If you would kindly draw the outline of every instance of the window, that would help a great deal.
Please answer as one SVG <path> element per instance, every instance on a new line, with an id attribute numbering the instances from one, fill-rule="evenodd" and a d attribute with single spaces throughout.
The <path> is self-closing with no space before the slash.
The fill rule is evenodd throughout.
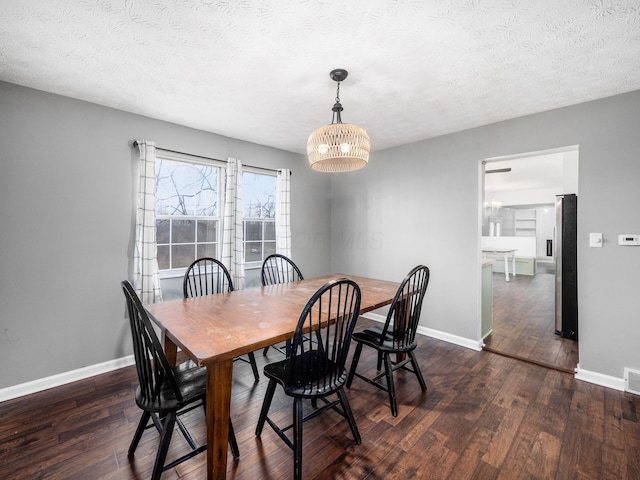
<path id="1" fill-rule="evenodd" d="M 275 213 L 276 175 L 261 174 L 246 170 L 243 172 L 244 238 L 245 261 L 250 267 L 252 262 L 259 265 L 267 256 L 276 252 Z"/>
<path id="2" fill-rule="evenodd" d="M 173 270 L 186 268 L 196 259 L 204 256 L 219 257 L 220 220 L 219 216 L 222 169 L 216 165 L 175 160 L 158 156 L 156 162 L 156 226 L 158 269 L 166 274 Z"/>

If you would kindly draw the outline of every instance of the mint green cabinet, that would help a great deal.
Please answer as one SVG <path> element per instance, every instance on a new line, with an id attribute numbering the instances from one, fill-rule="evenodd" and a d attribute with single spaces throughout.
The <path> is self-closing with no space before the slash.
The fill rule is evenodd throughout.
<path id="1" fill-rule="evenodd" d="M 492 331 L 493 297 L 493 260 L 484 260 L 482 263 L 482 293 L 481 297 L 482 302 L 481 323 L 481 335 L 482 339 L 486 338 Z"/>

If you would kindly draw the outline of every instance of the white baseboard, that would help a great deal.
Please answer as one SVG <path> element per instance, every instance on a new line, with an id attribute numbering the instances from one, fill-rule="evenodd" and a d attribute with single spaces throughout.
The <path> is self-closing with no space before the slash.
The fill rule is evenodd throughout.
<path id="1" fill-rule="evenodd" d="M 624 391 L 625 385 L 624 378 L 620 378 L 582 369 L 581 369 L 579 363 L 576 369 L 575 379 L 584 381 L 620 391 Z"/>
<path id="2" fill-rule="evenodd" d="M 36 380 L 5 388 L 0 390 L 0 402 L 45 390 L 129 366 L 135 363 L 134 355 L 117 359 Z M 582 369 L 577 365 L 575 379 L 624 392 L 624 379 Z M 418 333 L 467 348 L 478 351 L 482 350 L 482 340 L 476 341 L 436 330 L 418 326 Z M 373 313 L 365 313 L 363 317 L 382 323 L 386 320 L 385 316 Z"/>
<path id="3" fill-rule="evenodd" d="M 9 387 L 0 390 L 0 402 L 49 389 L 76 381 L 84 379 L 131 365 L 135 363 L 134 355 L 117 359 L 59 374 Z"/>
<path id="4" fill-rule="evenodd" d="M 482 351 L 483 340 L 474 340 L 429 328 L 420 326 L 418 326 L 417 332 L 423 335 L 467 348 L 477 351 Z M 382 323 L 386 322 L 386 317 L 382 315 L 374 313 L 367 313 L 362 315 L 363 317 Z"/>
<path id="5" fill-rule="evenodd" d="M 575 379 L 614 389 L 620 391 L 624 391 L 625 384 L 623 378 L 619 378 L 581 369 L 579 364 L 576 369 Z M 418 333 L 450 343 L 474 350 L 478 351 L 482 350 L 483 340 L 477 341 L 428 328 L 418 326 Z M 362 314 L 363 317 L 383 323 L 387 317 L 374 313 Z"/>
<path id="6" fill-rule="evenodd" d="M 417 332 L 424 335 L 440 340 L 457 345 L 477 351 L 481 351 L 483 346 L 483 340 L 474 340 L 458 336 L 445 332 L 419 326 Z"/>

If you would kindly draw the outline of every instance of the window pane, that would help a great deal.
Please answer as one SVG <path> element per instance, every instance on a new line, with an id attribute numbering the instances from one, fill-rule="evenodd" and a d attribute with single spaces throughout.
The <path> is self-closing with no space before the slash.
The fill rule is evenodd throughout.
<path id="1" fill-rule="evenodd" d="M 245 241 L 253 241 L 262 239 L 262 221 L 246 221 Z"/>
<path id="2" fill-rule="evenodd" d="M 172 263 L 171 268 L 179 268 L 188 267 L 195 259 L 195 243 L 190 245 L 174 245 L 171 247 L 172 257 Z"/>
<path id="3" fill-rule="evenodd" d="M 220 230 L 218 226 L 219 218 L 219 182 L 224 170 L 216 165 L 205 165 L 198 163 L 190 163 L 187 159 L 180 161 L 169 160 L 159 155 L 156 160 L 156 213 L 159 217 L 156 222 L 156 235 L 159 246 L 157 251 L 160 270 L 186 268 L 198 256 L 218 256 Z"/>
<path id="4" fill-rule="evenodd" d="M 217 258 L 217 244 L 213 243 L 214 244 L 197 244 L 197 258 L 208 257 Z"/>
<path id="5" fill-rule="evenodd" d="M 265 231 L 264 234 L 264 239 L 267 240 L 274 240 L 276 239 L 275 228 L 275 222 L 271 221 L 265 221 L 264 226 Z"/>
<path id="6" fill-rule="evenodd" d="M 262 246 L 261 242 L 245 242 L 245 262 L 253 262 L 262 261 Z"/>
<path id="7" fill-rule="evenodd" d="M 173 220 L 172 231 L 172 243 L 182 243 L 195 242 L 195 228 L 196 220 Z"/>
<path id="8" fill-rule="evenodd" d="M 197 220 L 197 242 L 215 242 L 217 239 L 217 220 Z"/>
<path id="9" fill-rule="evenodd" d="M 269 255 L 277 253 L 276 252 L 276 242 L 274 241 L 272 242 L 265 242 L 264 245 L 264 256 L 265 258 Z"/>
<path id="10" fill-rule="evenodd" d="M 243 194 L 244 218 L 275 218 L 276 177 L 272 175 L 266 175 L 247 172 L 243 172 Z"/>
<path id="11" fill-rule="evenodd" d="M 170 221 L 167 219 L 156 219 L 156 240 L 158 244 L 168 244 L 170 240 Z"/>
<path id="12" fill-rule="evenodd" d="M 218 216 L 218 167 L 201 165 L 169 160 L 158 157 L 156 161 L 156 213 L 163 215 L 185 215 Z"/>
<path id="13" fill-rule="evenodd" d="M 169 248 L 168 244 L 163 246 L 157 246 L 157 253 L 158 267 L 160 270 L 165 269 L 170 269 L 169 252 Z"/>

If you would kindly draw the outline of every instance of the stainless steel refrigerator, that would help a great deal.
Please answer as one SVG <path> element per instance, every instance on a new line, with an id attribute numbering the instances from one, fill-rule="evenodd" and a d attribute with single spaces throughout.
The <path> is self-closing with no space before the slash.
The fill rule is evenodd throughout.
<path id="1" fill-rule="evenodd" d="M 574 193 L 556 196 L 555 257 L 555 332 L 560 336 L 576 340 L 578 339 L 577 266 L 577 197 Z"/>

